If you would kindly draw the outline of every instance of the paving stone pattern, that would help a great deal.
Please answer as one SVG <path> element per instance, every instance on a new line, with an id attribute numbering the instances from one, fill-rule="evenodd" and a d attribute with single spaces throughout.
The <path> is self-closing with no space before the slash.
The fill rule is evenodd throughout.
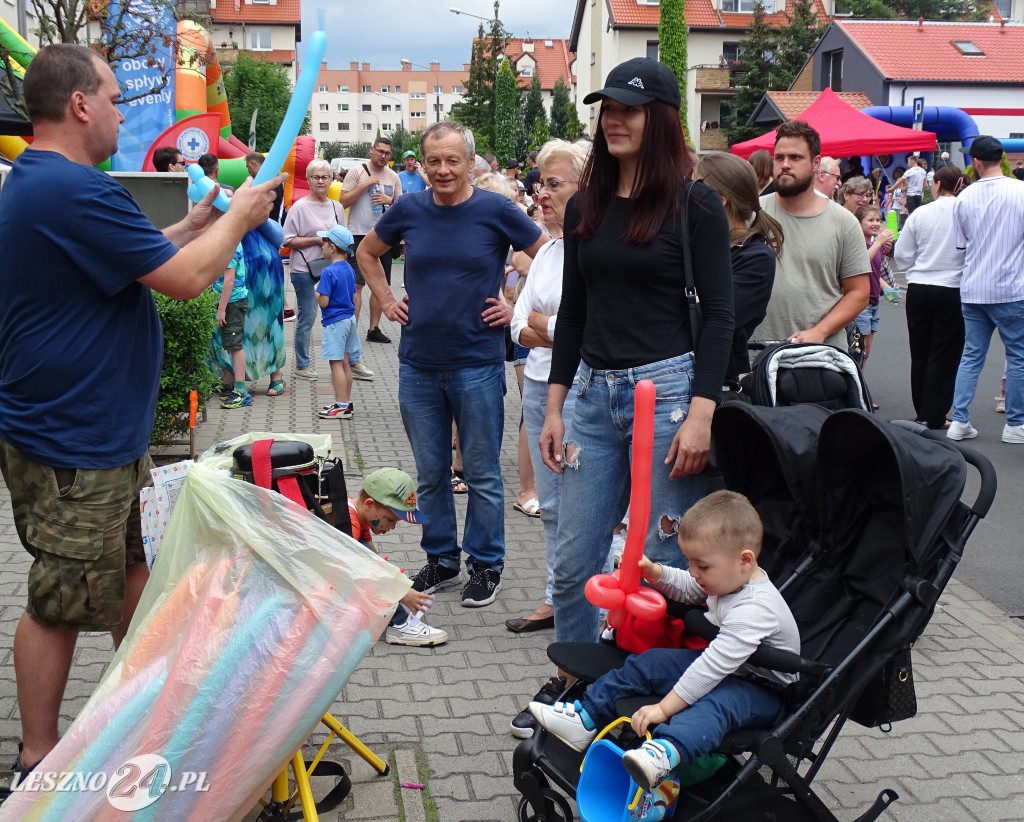
<path id="1" fill-rule="evenodd" d="M 514 635 L 504 628 L 506 618 L 527 615 L 542 596 L 545 574 L 541 524 L 512 510 L 517 485 L 516 430 L 520 409 L 514 374 L 509 367 L 506 428 L 502 457 L 506 502 L 507 565 L 498 599 L 490 607 L 462 609 L 457 588 L 441 591 L 427 621 L 448 631 L 451 641 L 435 650 L 395 647 L 379 642 L 373 647 L 333 706 L 333 713 L 379 755 L 393 763 L 391 776 L 380 777 L 343 745 L 332 746 L 333 757 L 346 763 L 355 783 L 351 796 L 324 820 L 427 820 L 432 799 L 438 822 L 512 822 L 519 797 L 510 778 L 515 740 L 508 733 L 508 722 L 553 671 L 544 651 L 554 632 Z M 1018 622 L 954 579 L 940 601 L 930 625 L 913 652 L 920 714 L 885 733 L 849 724 L 816 781 L 819 792 L 841 820 L 854 820 L 884 787 L 894 788 L 901 796 L 883 818 L 905 822 L 992 822 L 1024 819 L 1024 777 L 1020 774 L 1024 743 L 1024 631 Z M 290 349 L 284 397 L 266 397 L 266 379 L 253 386 L 254 405 L 237 411 L 213 407 L 197 432 L 198 451 L 249 430 L 330 433 L 344 458 L 350 493 L 356 493 L 366 472 L 388 465 L 416 472 L 397 406 L 397 326 L 385 323 L 392 345 L 364 343 L 364 360 L 377 374 L 375 381 L 354 383 L 355 416 L 351 421 L 319 420 L 315 410 L 333 400 L 328 363 L 319 360 L 319 326 L 314 327 L 313 357 L 320 379 L 314 383 L 295 380 Z M 23 608 L 29 559 L 17 540 L 6 489 L 0 488 L 0 701 L 0 762 L 4 768 L 14 759 L 20 734 L 11 649 L 14 630 Z M 63 707 L 62 726 L 67 727 L 88 698 L 111 656 L 109 636 L 87 635 L 81 638 Z M 416 527 L 400 523 L 395 532 L 379 539 L 385 553 L 412 575 L 423 563 Z M 397 788 L 399 781 L 427 783 L 427 792 Z M 461 521 L 466 497 L 456 497 Z M 399 293 L 402 268 L 396 265 L 396 289 Z M 258 740 L 252 740 L 253 757 L 259 755 Z M 325 739 L 318 730 L 310 745 Z"/>

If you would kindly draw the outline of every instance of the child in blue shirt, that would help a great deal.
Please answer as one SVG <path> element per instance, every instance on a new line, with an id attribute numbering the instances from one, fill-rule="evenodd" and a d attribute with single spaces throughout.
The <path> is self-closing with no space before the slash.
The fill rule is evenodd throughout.
<path id="1" fill-rule="evenodd" d="M 321 354 L 330 364 L 336 399 L 335 403 L 323 407 L 317 414 L 322 418 L 352 419 L 353 413 L 351 398 L 352 376 L 351 365 L 361 360 L 361 347 L 356 327 L 354 298 L 356 286 L 354 270 L 347 260 L 353 253 L 354 237 L 345 226 L 336 225 L 327 231 L 316 232 L 322 240 L 322 256 L 331 263 L 324 268 L 316 287 L 317 300 L 321 308 L 323 331 Z"/>
<path id="2" fill-rule="evenodd" d="M 244 349 L 245 321 L 249 303 L 244 259 L 241 244 L 236 250 L 223 275 L 211 287 L 220 296 L 215 320 L 220 330 L 221 347 L 228 353 L 232 362 L 233 373 L 225 369 L 222 380 L 224 386 L 233 385 L 232 390 L 222 399 L 221 408 L 233 409 L 252 405 L 252 398 L 245 383 L 246 357 Z"/>

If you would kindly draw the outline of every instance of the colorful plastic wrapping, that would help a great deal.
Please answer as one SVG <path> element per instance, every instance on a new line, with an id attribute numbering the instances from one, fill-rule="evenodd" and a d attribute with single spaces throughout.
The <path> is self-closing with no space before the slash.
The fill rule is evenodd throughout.
<path id="1" fill-rule="evenodd" d="M 59 744 L 36 769 L 42 785 L 23 784 L 0 808 L 0 820 L 241 820 L 318 723 L 372 643 L 380 636 L 396 604 L 412 584 L 398 569 L 281 495 L 232 478 L 227 470 L 234 447 L 262 436 L 310 441 L 320 456 L 330 449 L 330 438 L 250 434 L 209 452 L 191 468 L 172 515 L 168 531 L 128 634 L 89 701 Z M 64 790 L 46 789 L 46 774 L 65 780 Z"/>

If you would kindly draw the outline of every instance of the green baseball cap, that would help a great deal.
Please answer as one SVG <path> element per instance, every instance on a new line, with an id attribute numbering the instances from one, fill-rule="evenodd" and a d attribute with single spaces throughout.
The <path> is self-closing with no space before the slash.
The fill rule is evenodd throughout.
<path id="1" fill-rule="evenodd" d="M 404 152 L 402 156 L 402 160 L 403 160 L 409 157 L 416 157 L 415 151 L 409 150 L 405 152 Z"/>
<path id="2" fill-rule="evenodd" d="M 424 524 L 429 522 L 428 518 L 417 510 L 415 483 L 407 473 L 395 468 L 382 468 L 367 476 L 363 484 L 363 489 L 370 498 L 392 510 L 395 514 L 405 521 L 416 524 Z"/>

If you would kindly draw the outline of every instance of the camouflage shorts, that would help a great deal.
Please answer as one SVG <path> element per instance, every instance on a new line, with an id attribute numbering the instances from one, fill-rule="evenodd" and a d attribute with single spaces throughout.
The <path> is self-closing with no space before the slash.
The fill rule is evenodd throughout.
<path id="1" fill-rule="evenodd" d="M 55 628 L 95 631 L 115 630 L 121 627 L 127 566 L 144 562 L 139 507 L 139 490 L 152 483 L 149 454 L 131 464 L 114 469 L 56 469 L 36 463 L 0 437 L 0 468 L 11 495 L 14 519 L 21 542 L 35 560 L 29 572 L 27 613 L 40 624 Z"/>

